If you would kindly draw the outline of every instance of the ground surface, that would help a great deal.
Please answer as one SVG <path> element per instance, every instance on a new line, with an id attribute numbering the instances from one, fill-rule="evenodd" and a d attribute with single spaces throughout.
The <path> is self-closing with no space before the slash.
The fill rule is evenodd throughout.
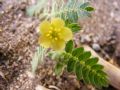
<path id="1" fill-rule="evenodd" d="M 120 35 L 119 37 L 120 31 L 120 15 L 119 17 L 120 13 L 120 4 L 119 0 L 91 0 L 92 3 L 95 8 L 96 9 L 94 14 L 93 17 L 88 20 L 88 18 L 85 22 L 84 20 L 82 24 L 84 27 L 84 31 L 85 29 L 84 33 L 85 35 L 81 34 L 83 35 L 80 37 L 84 37 L 82 38 L 82 42 L 84 38 L 88 38 L 87 39 L 91 38 L 88 42 L 90 42 L 90 40 L 91 40 L 92 44 L 91 46 L 97 46 L 94 44 L 99 44 L 102 49 L 104 49 L 105 53 L 110 55 L 112 59 L 113 58 L 117 58 L 117 62 L 119 62 L 120 60 L 120 52 L 119 54 L 120 50 Z"/>
<path id="2" fill-rule="evenodd" d="M 0 33 L 0 90 L 35 90 L 36 85 L 42 85 L 49 88 L 55 88 L 51 90 L 87 90 L 91 88 L 90 86 L 85 87 L 87 86 L 82 83 L 83 82 L 78 82 L 74 76 L 74 75 L 69 74 L 66 72 L 60 77 L 56 77 L 53 71 L 54 64 L 51 60 L 47 59 L 43 65 L 40 66 L 34 79 L 32 76 L 30 72 L 31 68 L 30 62 L 35 51 L 35 47 L 37 46 L 37 41 L 38 35 L 36 29 L 40 21 L 36 18 L 32 18 L 27 16 L 25 11 L 27 6 L 28 8 L 29 4 L 31 4 L 33 0 L 0 0 L 0 29 L 2 30 Z M 92 5 L 96 8 L 95 13 L 94 13 L 92 18 L 82 21 L 80 21 L 80 24 L 83 25 L 83 30 L 86 30 L 85 31 L 81 33 L 81 32 L 76 35 L 77 41 L 79 42 L 88 44 L 96 50 L 100 55 L 111 63 L 116 64 L 114 65 L 120 66 L 115 62 L 120 62 L 120 31 L 120 4 L 119 0 L 93 0 L 91 1 Z M 110 88 L 108 90 L 114 90 L 116 89 Z"/>

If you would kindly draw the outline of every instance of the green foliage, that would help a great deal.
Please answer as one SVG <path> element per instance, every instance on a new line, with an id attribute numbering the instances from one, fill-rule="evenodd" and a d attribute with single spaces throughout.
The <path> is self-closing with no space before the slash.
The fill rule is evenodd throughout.
<path id="1" fill-rule="evenodd" d="M 94 9 L 93 6 L 92 8 L 88 2 L 81 2 L 78 0 L 68 0 L 66 3 L 65 0 L 52 0 L 51 2 L 48 0 L 37 0 L 36 4 L 31 6 L 27 8 L 27 14 L 30 16 L 38 16 L 40 20 L 41 19 L 50 19 L 54 17 L 59 17 L 63 19 L 65 22 L 66 20 L 66 26 L 70 28 L 71 28 L 72 32 L 74 33 L 79 31 L 80 29 L 81 31 L 81 27 L 78 24 L 77 22 L 79 18 L 88 17 L 92 16 L 91 15 L 91 13 Z"/>
<path id="2" fill-rule="evenodd" d="M 84 48 L 82 47 L 78 48 L 74 48 L 73 52 L 72 50 L 72 55 L 77 57 L 81 56 L 79 55 L 82 54 L 84 50 Z"/>
<path id="3" fill-rule="evenodd" d="M 60 10 L 63 10 L 59 12 L 59 13 L 62 19 L 63 17 L 64 20 L 68 20 L 67 19 L 73 22 L 74 23 L 76 23 L 77 22 L 79 18 L 87 17 L 91 17 L 91 13 L 94 9 L 94 8 L 90 6 L 89 2 L 86 2 L 84 3 L 77 0 L 68 0 L 68 1 L 63 7 L 62 6 Z"/>
<path id="4" fill-rule="evenodd" d="M 108 82 L 107 75 L 103 70 L 103 66 L 99 64 L 98 63 L 98 58 L 94 57 L 92 57 L 90 52 L 88 51 L 84 51 L 84 48 L 83 47 L 75 48 L 73 46 L 73 41 L 68 41 L 68 43 L 66 45 L 65 52 L 64 52 L 60 54 L 58 59 L 60 60 L 56 62 L 58 63 L 57 67 L 57 71 L 58 69 L 57 74 L 58 74 L 63 71 L 63 70 L 66 66 L 68 72 L 72 72 L 76 74 L 78 80 L 83 80 L 85 84 L 90 84 L 94 85 L 94 86 L 99 88 L 103 87 L 107 87 L 108 86 Z M 60 56 L 64 56 L 64 58 L 62 57 L 62 61 Z M 62 63 L 61 64 L 61 65 L 58 64 Z"/>
<path id="5" fill-rule="evenodd" d="M 57 52 L 55 51 L 51 53 L 49 53 L 49 56 L 53 59 L 55 59 L 57 63 L 55 67 L 55 72 L 57 75 L 61 75 L 64 69 L 68 71 L 68 72 L 72 72 L 76 74 L 78 80 L 83 80 L 85 84 L 91 84 L 99 88 L 108 86 L 108 81 L 106 73 L 103 70 L 103 66 L 99 64 L 98 63 L 98 58 L 94 57 L 91 56 L 91 52 L 87 51 L 84 51 L 84 47 L 74 48 L 74 44 L 72 40 L 71 40 L 67 42 L 65 49 L 65 51 L 61 52 Z M 49 3 L 49 0 L 37 0 L 37 2 L 36 4 L 31 6 L 28 8 L 27 9 L 27 14 L 30 16 L 39 16 L 40 19 L 50 19 L 54 17 L 59 17 L 63 19 L 66 23 L 66 26 L 70 28 L 71 28 L 72 31 L 75 32 L 79 31 L 81 28 L 77 23 L 78 19 L 80 18 L 87 17 L 91 17 L 91 12 L 94 11 L 94 8 L 90 6 L 91 5 L 87 2 L 81 2 L 81 0 L 68 0 L 66 3 L 65 0 L 51 0 L 52 3 Z M 42 47 L 38 47 L 36 52 L 31 63 L 32 65 L 32 72 L 35 73 L 35 71 L 38 65 L 44 58 L 45 52 L 46 54 L 46 49 Z"/>
<path id="6" fill-rule="evenodd" d="M 38 64 L 44 60 L 44 56 L 46 52 L 46 49 L 40 46 L 37 48 L 37 50 L 34 55 L 31 63 L 32 67 L 32 73 L 36 73 L 35 72 L 37 68 Z"/>
<path id="7" fill-rule="evenodd" d="M 65 22 L 67 27 L 71 29 L 73 33 L 75 33 L 81 30 L 80 24 L 79 26 L 78 23 L 73 23 L 70 21 L 66 20 Z"/>
<path id="8" fill-rule="evenodd" d="M 36 15 L 40 14 L 40 10 L 41 12 L 44 7 L 45 7 L 47 0 L 37 0 L 36 4 L 31 6 L 27 8 L 27 14 L 30 16 L 34 16 L 32 15 L 38 16 Z"/>
<path id="9" fill-rule="evenodd" d="M 80 8 L 85 9 L 88 5 L 89 7 L 89 2 L 87 2 L 83 3 L 80 7 Z"/>
<path id="10" fill-rule="evenodd" d="M 67 64 L 67 71 L 70 72 L 74 71 L 75 68 L 72 67 L 75 67 L 76 62 L 72 60 L 74 59 L 70 58 L 68 63 Z"/>
<path id="11" fill-rule="evenodd" d="M 81 30 L 81 27 L 76 23 L 71 23 L 70 25 L 69 23 L 67 27 L 71 28 L 72 32 L 76 33 L 77 32 Z"/>
<path id="12" fill-rule="evenodd" d="M 90 11 L 94 11 L 94 8 L 92 7 L 86 7 L 85 10 Z"/>
<path id="13" fill-rule="evenodd" d="M 66 52 L 71 53 L 73 48 L 73 41 L 71 39 L 66 45 L 65 50 Z"/>
<path id="14" fill-rule="evenodd" d="M 82 2 L 79 0 L 68 0 L 66 3 L 65 0 L 52 0 L 51 2 L 48 0 L 38 0 L 36 4 L 31 6 L 28 8 L 27 9 L 27 14 L 30 16 L 34 16 L 32 15 L 39 16 L 40 19 L 44 17 L 47 19 L 55 17 L 60 17 L 66 21 L 66 20 L 70 20 L 73 23 L 77 23 L 78 19 L 81 18 L 85 17 L 89 17 L 91 16 L 91 12 L 95 9 L 94 8 L 90 6 L 91 5 L 87 2 Z"/>
<path id="15" fill-rule="evenodd" d="M 60 62 L 58 62 L 55 67 L 55 71 L 56 75 L 61 75 L 63 71 L 64 67 L 64 66 L 65 65 Z"/>

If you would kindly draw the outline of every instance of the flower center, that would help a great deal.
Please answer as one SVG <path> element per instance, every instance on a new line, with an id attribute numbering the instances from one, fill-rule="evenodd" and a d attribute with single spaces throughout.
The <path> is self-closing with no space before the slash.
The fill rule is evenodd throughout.
<path id="1" fill-rule="evenodd" d="M 61 30 L 62 29 L 56 28 L 55 28 L 51 26 L 49 31 L 46 35 L 47 37 L 53 40 L 57 40 L 61 38 L 60 37 L 61 33 L 60 34 Z"/>

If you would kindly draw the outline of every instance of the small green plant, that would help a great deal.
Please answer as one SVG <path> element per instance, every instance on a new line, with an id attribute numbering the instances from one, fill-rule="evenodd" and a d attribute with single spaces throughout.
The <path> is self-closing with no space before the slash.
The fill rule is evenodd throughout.
<path id="1" fill-rule="evenodd" d="M 106 87 L 108 86 L 108 82 L 106 73 L 103 70 L 104 67 L 102 65 L 98 64 L 98 58 L 96 57 L 91 57 L 91 52 L 87 51 L 84 51 L 84 48 L 82 47 L 75 48 L 74 45 L 73 41 L 71 40 L 66 44 L 65 51 L 57 54 L 57 52 L 54 52 L 50 54 L 51 58 L 58 61 L 57 62 L 55 69 L 55 73 L 60 76 L 65 68 L 68 72 L 72 72 L 75 73 L 79 81 L 80 80 L 82 79 L 86 84 L 91 84 L 95 86 L 96 87 L 101 88 L 102 86 Z"/>
<path id="2" fill-rule="evenodd" d="M 28 8 L 27 9 L 27 14 L 30 16 L 36 16 L 40 19 L 49 19 L 55 17 L 59 17 L 65 20 L 65 21 L 68 20 L 72 22 L 75 22 L 75 24 L 80 17 L 81 19 L 84 17 L 91 17 L 91 12 L 94 11 L 94 8 L 91 6 L 89 2 L 84 2 L 84 0 L 67 0 L 67 2 L 64 1 L 66 0 L 37 0 L 37 3 L 36 4 L 31 6 Z M 51 11 L 50 9 L 51 7 Z"/>
<path id="3" fill-rule="evenodd" d="M 75 73 L 76 76 L 78 80 L 83 80 L 85 84 L 91 84 L 97 88 L 106 87 L 108 86 L 108 81 L 106 73 L 103 70 L 104 67 L 102 65 L 98 64 L 98 58 L 96 57 L 92 57 L 91 52 L 87 51 L 85 51 L 83 47 L 74 47 L 73 36 L 73 34 L 81 30 L 81 26 L 77 23 L 78 19 L 81 19 L 85 17 L 91 17 L 91 14 L 94 9 L 89 3 L 90 2 L 85 2 L 81 0 L 56 0 L 38 0 L 36 4 L 32 6 L 30 6 L 27 10 L 28 15 L 32 16 L 36 16 L 42 21 L 39 27 L 40 33 L 39 42 L 40 46 L 38 47 L 37 51 L 34 56 L 32 62 L 32 70 L 35 74 L 35 70 L 36 70 L 38 65 L 41 60 L 44 60 L 44 56 L 46 55 L 50 57 L 52 59 L 56 61 L 55 71 L 56 75 L 61 75 L 64 70 Z M 47 52 L 45 51 L 49 48 L 51 48 L 52 49 L 48 51 L 50 52 Z"/>

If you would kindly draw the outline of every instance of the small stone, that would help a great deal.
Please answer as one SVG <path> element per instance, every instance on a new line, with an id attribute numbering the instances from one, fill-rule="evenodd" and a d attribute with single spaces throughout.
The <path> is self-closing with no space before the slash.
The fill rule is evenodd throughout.
<path id="1" fill-rule="evenodd" d="M 0 18 L 4 13 L 3 9 L 1 12 L 0 10 Z"/>
<path id="2" fill-rule="evenodd" d="M 91 42 L 91 40 L 90 36 L 86 35 L 82 35 L 84 36 L 81 36 L 81 43 L 90 42 Z"/>
<path id="3" fill-rule="evenodd" d="M 99 41 L 99 37 L 96 37 L 92 38 L 94 43 L 97 43 Z"/>
<path id="4" fill-rule="evenodd" d="M 15 86 L 17 90 L 19 87 L 18 85 Z"/>
<path id="5" fill-rule="evenodd" d="M 93 42 L 92 47 L 95 51 L 100 51 L 100 49 L 101 49 L 99 44 L 95 43 L 94 44 Z"/>
<path id="6" fill-rule="evenodd" d="M 29 78 L 33 79 L 35 76 L 32 72 L 26 71 L 27 74 Z"/>
<path id="7" fill-rule="evenodd" d="M 115 16 L 114 12 L 111 12 L 110 15 L 113 19 Z"/>
<path id="8" fill-rule="evenodd" d="M 113 44 L 112 45 L 117 43 L 115 42 L 117 41 L 113 40 L 109 42 L 111 43 L 109 44 Z"/>

